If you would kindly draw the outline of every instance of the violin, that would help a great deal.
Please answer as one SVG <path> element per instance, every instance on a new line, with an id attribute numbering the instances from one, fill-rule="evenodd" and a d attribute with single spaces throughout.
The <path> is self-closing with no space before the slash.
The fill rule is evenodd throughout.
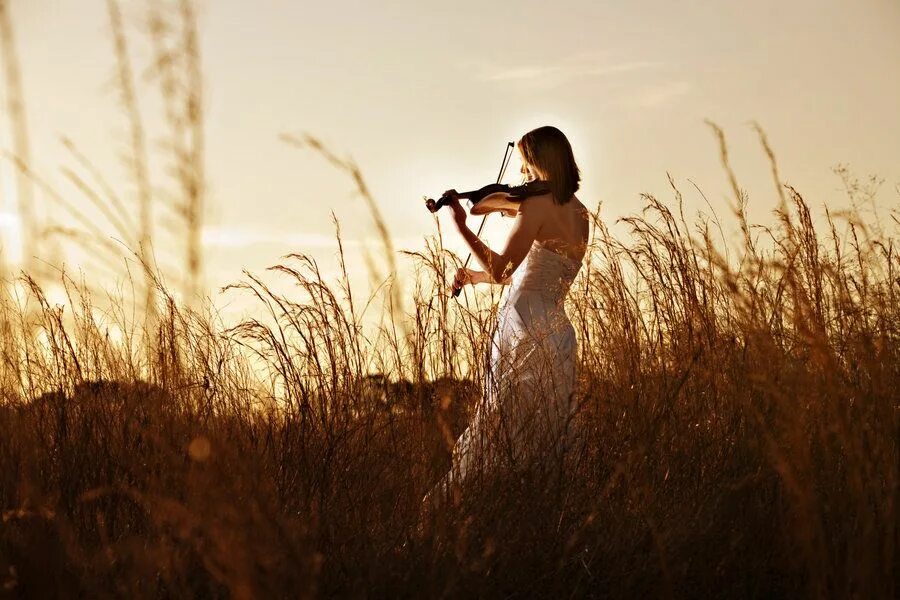
<path id="1" fill-rule="evenodd" d="M 458 193 L 456 198 L 469 200 L 471 204 L 470 215 L 485 215 L 495 212 L 514 215 L 518 213 L 522 202 L 529 197 L 549 193 L 551 190 L 549 182 L 541 180 L 534 180 L 515 186 L 499 183 L 488 184 L 477 190 Z M 449 205 L 452 200 L 451 196 L 445 195 L 437 200 L 426 198 L 426 206 L 430 212 L 434 213 L 443 207 Z"/>
<path id="2" fill-rule="evenodd" d="M 501 212 L 505 214 L 518 214 L 521 202 L 527 197 L 542 194 L 550 191 L 548 183 L 544 181 L 533 181 L 517 186 L 511 186 L 500 183 L 513 152 L 514 142 L 510 141 L 506 147 L 496 183 L 487 185 L 478 190 L 456 194 L 456 198 L 469 199 L 472 204 L 470 214 L 483 216 L 482 221 L 475 236 L 480 236 L 489 212 Z M 453 197 L 445 194 L 436 201 L 425 197 L 426 207 L 433 213 L 452 202 Z M 452 297 L 459 297 L 462 288 L 453 288 Z M 462 266 L 466 268 L 472 256 L 470 252 Z"/>

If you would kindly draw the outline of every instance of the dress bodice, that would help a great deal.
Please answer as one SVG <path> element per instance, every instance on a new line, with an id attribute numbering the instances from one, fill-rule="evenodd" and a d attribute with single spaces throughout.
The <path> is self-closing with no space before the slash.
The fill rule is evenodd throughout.
<path id="1" fill-rule="evenodd" d="M 547 249 L 537 243 L 533 243 L 523 262 L 511 277 L 511 294 L 520 291 L 536 292 L 546 296 L 548 300 L 555 300 L 561 304 L 581 266 L 582 262 Z"/>

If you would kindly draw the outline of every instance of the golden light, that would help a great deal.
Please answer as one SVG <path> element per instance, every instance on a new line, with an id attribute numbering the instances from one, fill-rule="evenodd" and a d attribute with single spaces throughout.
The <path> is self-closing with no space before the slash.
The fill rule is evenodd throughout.
<path id="1" fill-rule="evenodd" d="M 15 213 L 8 211 L 2 211 L 0 214 L 0 258 L 8 265 L 17 265 L 22 262 L 23 254 L 23 245 L 21 219 Z M 4 197 L 10 197 L 4 189 Z"/>
<path id="2" fill-rule="evenodd" d="M 23 239 L 22 222 L 16 211 L 16 202 L 17 196 L 14 176 L 9 164 L 0 164 L 0 260 L 9 266 L 21 264 L 23 257 Z"/>

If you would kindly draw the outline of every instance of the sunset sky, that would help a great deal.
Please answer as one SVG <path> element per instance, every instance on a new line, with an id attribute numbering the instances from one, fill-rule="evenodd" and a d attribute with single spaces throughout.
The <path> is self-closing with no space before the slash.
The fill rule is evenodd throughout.
<path id="1" fill-rule="evenodd" d="M 261 269 L 291 251 L 310 252 L 334 269 L 331 212 L 338 217 L 353 249 L 353 269 L 363 269 L 357 245 L 375 232 L 351 181 L 311 151 L 293 148 L 279 140 L 279 133 L 315 134 L 340 156 L 351 156 L 362 169 L 400 248 L 417 248 L 435 227 L 420 198 L 449 188 L 472 189 L 493 181 L 506 143 L 537 125 L 555 124 L 569 136 L 584 175 L 580 199 L 591 207 L 603 201 L 603 216 L 610 221 L 639 209 L 641 191 L 669 199 L 667 171 L 682 185 L 690 213 L 706 207 L 687 179 L 701 187 L 720 214 L 727 215 L 727 183 L 713 135 L 703 121 L 710 118 L 726 130 L 737 175 L 750 194 L 752 218 L 769 221 L 775 197 L 767 160 L 749 123 L 757 120 L 767 131 L 783 176 L 815 205 L 843 205 L 845 197 L 831 167 L 844 162 L 859 175 L 878 174 L 886 180 L 881 197 L 888 207 L 900 205 L 900 1 L 892 0 L 629 1 L 511 2 L 331 1 L 327 2 L 204 0 L 199 6 L 206 93 L 207 149 L 206 280 L 211 289 L 240 277 L 240 268 Z M 58 167 L 72 164 L 57 138 L 71 137 L 120 190 L 130 190 L 118 153 L 126 149 L 127 127 L 111 86 L 114 64 L 104 0 L 11 0 L 35 166 L 66 191 Z M 142 110 L 154 141 L 163 137 L 156 85 L 146 80 L 140 83 Z M 148 64 L 147 44 L 137 25 L 144 2 L 123 2 L 138 66 Z M 3 165 L 3 227 L 8 247 L 14 228 L 9 165 Z M 8 115 L 3 111 L 0 144 L 9 147 Z M 513 163 L 507 181 L 517 181 L 518 165 Z M 162 161 L 154 160 L 158 180 Z"/>

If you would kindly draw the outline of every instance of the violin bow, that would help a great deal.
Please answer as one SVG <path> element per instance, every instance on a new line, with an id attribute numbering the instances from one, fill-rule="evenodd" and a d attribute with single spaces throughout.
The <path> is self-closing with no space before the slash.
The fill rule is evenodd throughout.
<path id="1" fill-rule="evenodd" d="M 506 169 L 512 156 L 514 145 L 514 141 L 509 141 L 505 149 L 504 155 L 498 175 L 496 183 L 499 184 L 502 180 Z M 488 215 L 486 213 L 483 217 L 476 233 L 476 237 L 480 237 Z M 463 269 L 466 269 L 472 257 L 472 252 L 470 251 L 463 264 Z M 461 294 L 462 287 L 453 290 L 452 297 L 456 298 Z"/>

